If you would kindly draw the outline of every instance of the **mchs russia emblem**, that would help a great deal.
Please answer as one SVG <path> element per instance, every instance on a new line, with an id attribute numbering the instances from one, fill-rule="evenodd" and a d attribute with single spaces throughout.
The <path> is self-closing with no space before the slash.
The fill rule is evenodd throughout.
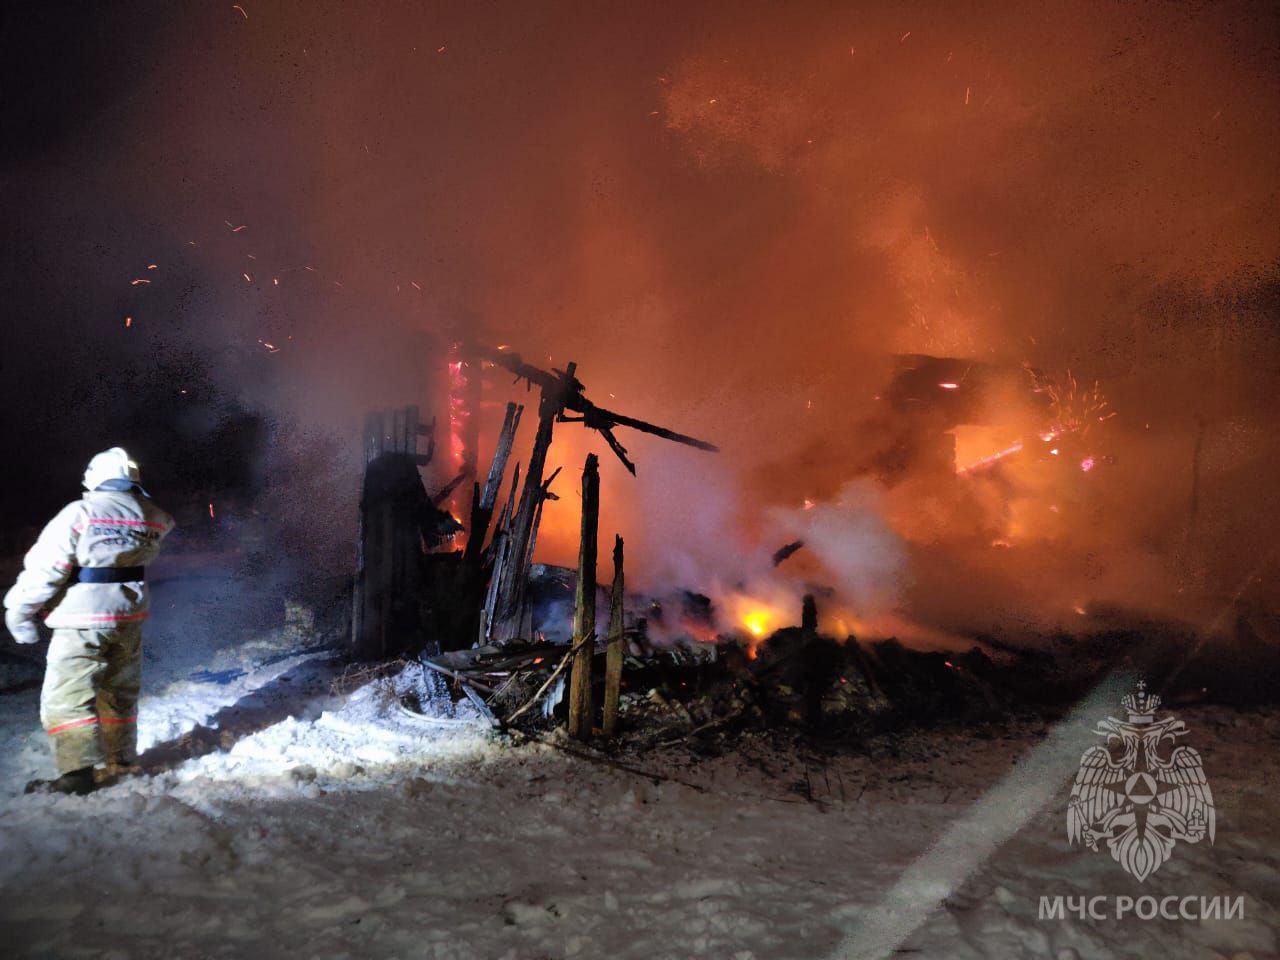
<path id="1" fill-rule="evenodd" d="M 1198 842 L 1207 835 L 1212 844 L 1215 832 L 1214 800 L 1197 750 L 1173 742 L 1188 733 L 1184 723 L 1169 715 L 1155 719 L 1161 697 L 1146 692 L 1145 683 L 1139 681 L 1135 693 L 1122 698 L 1128 720 L 1110 718 L 1100 721 L 1094 733 L 1107 739 L 1104 745 L 1096 745 L 1083 752 L 1066 816 L 1069 843 L 1082 842 L 1096 853 L 1104 842 L 1113 859 L 1140 882 L 1146 880 L 1170 857 L 1177 841 Z"/>

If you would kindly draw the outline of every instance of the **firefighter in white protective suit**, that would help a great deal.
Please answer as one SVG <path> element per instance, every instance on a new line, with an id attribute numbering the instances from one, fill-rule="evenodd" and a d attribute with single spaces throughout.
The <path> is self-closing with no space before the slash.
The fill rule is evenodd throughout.
<path id="1" fill-rule="evenodd" d="M 61 510 L 46 526 L 24 560 L 24 568 L 4 599 L 6 627 L 19 644 L 38 643 L 36 624 L 40 618 L 53 631 L 40 703 L 41 721 L 49 737 L 59 776 L 52 781 L 34 781 L 28 788 L 83 795 L 95 788 L 94 767 L 104 764 L 108 773 L 120 773 L 136 762 L 136 714 L 141 672 L 141 627 L 149 612 L 144 569 L 158 554 L 162 539 L 173 529 L 174 520 L 141 488 L 138 468 L 123 448 L 116 447 L 94 456 L 84 474 L 85 495 Z"/>

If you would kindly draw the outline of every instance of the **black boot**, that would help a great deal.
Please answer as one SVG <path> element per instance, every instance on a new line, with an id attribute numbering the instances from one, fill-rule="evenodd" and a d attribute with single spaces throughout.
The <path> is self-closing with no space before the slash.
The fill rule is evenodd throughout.
<path id="1" fill-rule="evenodd" d="M 85 767 L 65 773 L 53 780 L 34 780 L 27 784 L 25 793 L 55 793 L 81 796 L 89 794 L 95 789 L 94 772 L 93 767 Z"/>

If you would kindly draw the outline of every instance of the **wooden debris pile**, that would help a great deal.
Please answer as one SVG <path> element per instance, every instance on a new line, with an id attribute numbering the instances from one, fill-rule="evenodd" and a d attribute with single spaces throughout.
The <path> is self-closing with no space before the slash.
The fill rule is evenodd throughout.
<path id="1" fill-rule="evenodd" d="M 490 646 L 424 658 L 424 664 L 444 676 L 482 708 L 495 727 L 531 730 L 568 723 L 570 735 L 583 741 L 598 733 L 635 750 L 681 742 L 706 752 L 748 730 L 790 729 L 824 737 L 858 737 L 888 729 L 948 722 L 976 722 L 1007 716 L 1016 706 L 998 667 L 977 647 L 963 654 L 913 651 L 892 640 L 864 644 L 851 637 L 838 641 L 807 625 L 780 629 L 749 655 L 749 648 L 727 637 L 720 645 L 697 644 L 696 650 L 678 645 L 634 656 L 634 637 L 621 634 L 611 620 L 610 639 L 623 638 L 618 644 L 596 642 L 575 630 L 575 643 Z M 574 705 L 571 678 L 588 676 L 591 690 L 578 693 L 599 708 Z M 591 669 L 578 674 L 589 657 Z"/>
<path id="2" fill-rule="evenodd" d="M 421 424 L 416 407 L 373 413 L 366 423 L 364 484 L 362 489 L 351 647 L 356 659 L 371 660 L 418 654 L 432 647 L 442 650 L 530 641 L 534 636 L 530 575 L 544 505 L 559 498 L 550 490 L 559 471 L 546 472 L 555 423 L 579 423 L 598 432 L 629 472 L 637 469 L 614 430 L 625 427 L 698 449 L 715 452 L 713 444 L 597 405 L 587 398 L 574 363 L 548 371 L 526 363 L 513 352 L 472 347 L 472 365 L 493 372 L 504 371 L 540 390 L 537 427 L 526 463 L 513 466 L 505 500 L 502 493 L 524 406 L 509 402 L 483 486 L 470 459 L 460 473 L 434 494 L 429 495 L 417 470 L 431 463 L 436 449 L 435 422 Z M 441 507 L 471 477 L 471 504 L 467 523 L 461 523 Z M 465 549 L 440 552 L 451 545 L 454 535 L 466 531 Z M 426 450 L 419 452 L 419 438 L 425 438 Z"/>
<path id="3" fill-rule="evenodd" d="M 637 672 L 623 699 L 623 732 L 638 748 L 684 742 L 698 750 L 711 750 L 744 731 L 787 728 L 827 738 L 859 737 L 891 728 L 993 719 L 1008 714 L 1014 703 L 990 682 L 996 666 L 977 648 L 959 656 L 912 651 L 891 640 L 865 645 L 850 637 L 840 641 L 800 627 L 780 629 L 757 648 L 755 658 L 748 658 L 747 648 L 731 642 L 718 647 L 715 663 L 676 671 L 651 667 Z"/>
<path id="4" fill-rule="evenodd" d="M 623 426 L 707 451 L 716 448 L 701 440 L 597 406 L 587 399 L 572 362 L 562 370 L 543 371 L 507 351 L 476 350 L 481 366 L 506 371 L 540 391 L 537 430 L 523 472 L 517 462 L 504 500 L 501 494 L 524 407 L 509 402 L 484 484 L 474 479 L 465 550 L 432 552 L 459 524 L 439 508 L 467 477 L 466 470 L 430 496 L 415 471 L 435 453 L 434 430 L 419 424 L 416 410 L 371 418 L 366 445 L 369 452 L 361 510 L 361 547 L 354 624 L 355 650 L 384 658 L 399 654 L 417 657 L 499 728 L 565 722 L 573 739 L 625 737 L 640 746 L 672 738 L 725 736 L 746 726 L 780 725 L 832 732 L 862 729 L 873 723 L 971 716 L 1000 708 L 983 675 L 989 664 L 977 651 L 962 657 L 915 653 L 890 642 L 867 647 L 820 636 L 814 599 L 807 596 L 798 627 L 775 632 L 753 660 L 734 642 L 702 646 L 702 655 L 690 658 L 678 647 L 636 658 L 624 625 L 624 544 L 615 538 L 608 616 L 597 618 L 599 475 L 597 456 L 588 454 L 582 473 L 581 546 L 576 576 L 558 586 L 573 591 L 573 631 L 569 644 L 537 642 L 531 569 L 542 512 L 558 472 L 545 473 L 555 423 L 575 421 L 599 432 L 618 459 L 634 474 L 635 466 L 614 431 Z M 679 616 L 712 624 L 711 600 L 689 593 Z M 804 545 L 798 541 L 780 548 L 773 560 L 779 565 Z M 418 436 L 427 436 L 427 452 L 418 454 Z"/>

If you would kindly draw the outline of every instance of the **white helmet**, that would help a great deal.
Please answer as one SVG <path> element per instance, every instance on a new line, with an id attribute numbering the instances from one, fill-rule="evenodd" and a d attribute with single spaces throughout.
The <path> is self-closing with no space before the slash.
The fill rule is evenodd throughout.
<path id="1" fill-rule="evenodd" d="M 94 456 L 86 468 L 83 479 L 84 489 L 91 491 L 96 489 L 104 482 L 115 479 L 123 479 L 135 483 L 140 481 L 140 474 L 137 463 L 133 461 L 122 447 L 113 447 Z"/>

